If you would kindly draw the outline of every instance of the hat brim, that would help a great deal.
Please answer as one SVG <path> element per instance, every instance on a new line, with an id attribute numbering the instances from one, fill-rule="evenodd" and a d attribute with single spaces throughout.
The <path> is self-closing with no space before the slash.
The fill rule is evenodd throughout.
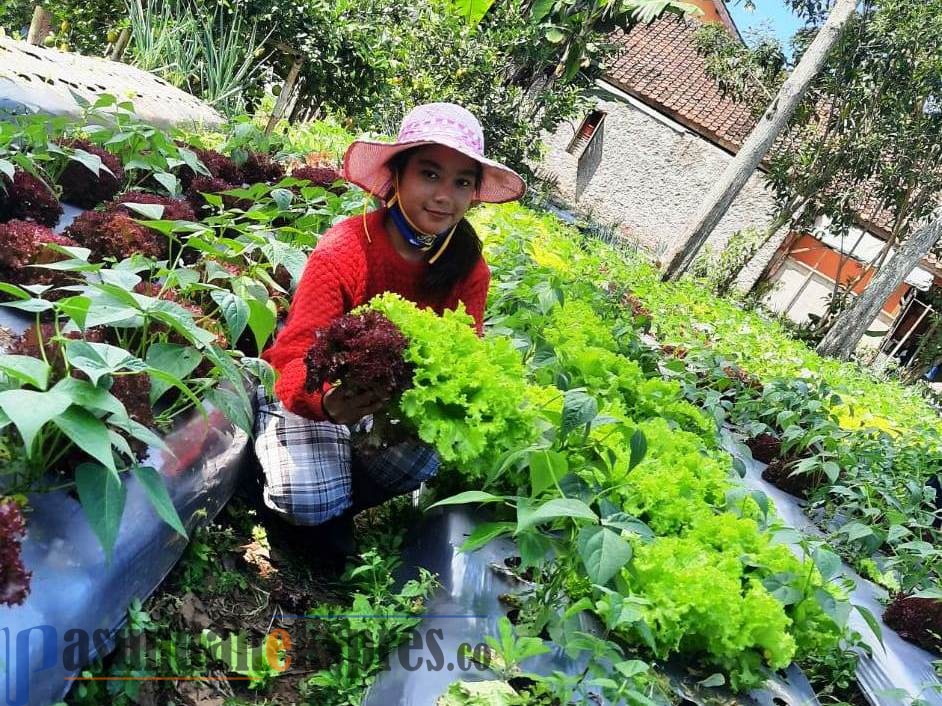
<path id="1" fill-rule="evenodd" d="M 388 166 L 389 160 L 396 154 L 415 147 L 436 144 L 444 145 L 478 162 L 482 167 L 482 178 L 480 187 L 475 197 L 477 201 L 492 203 L 503 203 L 519 199 L 525 194 L 527 187 L 522 177 L 513 170 L 498 162 L 474 154 L 458 143 L 444 139 L 390 143 L 368 140 L 356 140 L 348 148 L 343 159 L 343 175 L 346 180 L 377 196 L 384 196 L 392 184 L 393 176 Z"/>

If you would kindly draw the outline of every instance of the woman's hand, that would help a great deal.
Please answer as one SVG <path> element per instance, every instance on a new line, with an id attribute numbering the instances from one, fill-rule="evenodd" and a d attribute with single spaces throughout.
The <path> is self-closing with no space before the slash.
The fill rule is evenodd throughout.
<path id="1" fill-rule="evenodd" d="M 341 385 L 329 389 L 324 395 L 322 403 L 325 412 L 330 419 L 337 424 L 352 425 L 359 421 L 364 417 L 378 412 L 390 398 L 379 395 L 372 391 L 359 391 L 351 389 L 346 389 Z"/>

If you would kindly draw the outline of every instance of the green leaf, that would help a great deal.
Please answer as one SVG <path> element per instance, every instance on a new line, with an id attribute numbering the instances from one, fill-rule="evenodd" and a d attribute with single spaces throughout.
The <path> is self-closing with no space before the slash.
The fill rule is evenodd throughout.
<path id="1" fill-rule="evenodd" d="M 201 402 L 187 385 L 176 376 L 166 371 L 151 367 L 146 367 L 145 369 L 152 379 L 169 386 L 177 389 L 194 404 L 197 409 L 202 410 L 203 406 Z"/>
<path id="2" fill-rule="evenodd" d="M 97 177 L 99 176 L 101 171 L 112 172 L 103 163 L 101 157 L 81 149 L 76 148 L 70 156 L 70 160 L 77 162 L 84 166 Z"/>
<path id="3" fill-rule="evenodd" d="M 569 471 L 568 461 L 565 455 L 559 452 L 546 450 L 531 452 L 529 461 L 531 488 L 531 493 L 534 497 L 547 489 L 555 486 Z"/>
<path id="4" fill-rule="evenodd" d="M 163 477 L 153 468 L 149 467 L 135 466 L 131 471 L 145 490 L 150 501 L 158 515 L 162 519 L 179 534 L 185 538 L 189 538 L 169 495 Z"/>
<path id="5" fill-rule="evenodd" d="M 795 587 L 795 575 L 790 572 L 780 572 L 764 578 L 762 583 L 772 596 L 784 605 L 791 605 L 800 601 L 803 597 L 802 591 Z"/>
<path id="6" fill-rule="evenodd" d="M 259 384 L 263 386 L 269 395 L 273 395 L 273 388 L 276 376 L 273 368 L 268 362 L 260 358 L 250 357 L 243 357 L 240 362 L 242 369 L 247 372 L 258 380 Z"/>
<path id="7" fill-rule="evenodd" d="M 263 248 L 264 251 L 274 267 L 281 265 L 285 267 L 289 272 L 294 282 L 298 282 L 302 275 L 308 259 L 306 254 L 301 248 L 287 244 L 277 240 L 273 240 Z"/>
<path id="8" fill-rule="evenodd" d="M 33 386 L 44 391 L 48 385 L 48 378 L 51 366 L 43 360 L 25 355 L 6 355 L 0 354 L 0 371 L 12 378 Z"/>
<path id="9" fill-rule="evenodd" d="M 859 522 L 854 521 L 847 524 L 840 528 L 839 533 L 842 533 L 846 535 L 849 541 L 860 539 L 873 535 L 873 531 L 872 528 Z"/>
<path id="10" fill-rule="evenodd" d="M 96 459 L 110 471 L 117 473 L 107 427 L 100 419 L 81 407 L 72 406 L 54 418 L 53 422 L 74 444 L 80 450 Z"/>
<path id="11" fill-rule="evenodd" d="M 642 430 L 638 427 L 633 433 L 630 440 L 630 457 L 628 469 L 630 471 L 638 465 L 645 457 L 647 450 L 647 440 Z"/>
<path id="12" fill-rule="evenodd" d="M 157 204 L 136 203 L 130 202 L 124 202 L 123 205 L 146 219 L 153 220 L 161 220 L 165 209 L 163 205 Z"/>
<path id="13" fill-rule="evenodd" d="M 194 321 L 191 313 L 185 309 L 178 303 L 166 300 L 155 300 L 147 308 L 148 315 L 169 326 L 191 343 L 198 347 L 206 346 L 214 342 L 215 336 L 210 332 L 198 326 Z"/>
<path id="14" fill-rule="evenodd" d="M 228 419 L 250 436 L 253 434 L 253 426 L 252 409 L 244 404 L 242 398 L 233 391 L 222 387 L 216 387 L 206 392 L 206 400 L 222 411 Z"/>
<path id="15" fill-rule="evenodd" d="M 449 505 L 456 505 L 472 503 L 480 503 L 501 502 L 507 499 L 505 496 L 497 496 L 487 492 L 483 491 L 472 490 L 463 492 L 439 501 L 427 507 L 427 509 L 431 509 L 435 507 Z"/>
<path id="16" fill-rule="evenodd" d="M 548 28 L 545 33 L 545 36 L 548 41 L 554 44 L 558 44 L 563 42 L 566 38 L 566 34 L 559 29 L 555 27 Z"/>
<path id="17" fill-rule="evenodd" d="M 165 188 L 170 195 L 175 197 L 180 194 L 180 184 L 178 179 L 174 174 L 164 172 L 153 173 L 153 178 Z"/>
<path id="18" fill-rule="evenodd" d="M 539 23 L 546 17 L 553 8 L 556 0 L 536 0 L 531 7 L 531 14 L 533 21 Z"/>
<path id="19" fill-rule="evenodd" d="M 145 363 L 124 349 L 108 344 L 78 340 L 68 342 L 66 349 L 66 356 L 69 362 L 88 376 L 93 385 L 97 385 L 98 381 L 102 376 L 122 371 L 142 372 L 146 367 Z"/>
<path id="20" fill-rule="evenodd" d="M 473 552 L 489 543 L 493 540 L 500 536 L 511 533 L 515 527 L 515 523 L 509 522 L 487 522 L 478 524 L 459 549 L 463 552 Z"/>
<path id="21" fill-rule="evenodd" d="M 145 361 L 149 368 L 160 370 L 180 380 L 184 379 L 198 367 L 203 358 L 202 353 L 191 346 L 171 343 L 153 343 L 147 350 Z M 173 384 L 167 377 L 159 379 L 151 375 L 150 404 L 154 405 Z"/>
<path id="22" fill-rule="evenodd" d="M 818 547 L 813 553 L 812 558 L 823 578 L 826 582 L 838 574 L 841 569 L 842 563 L 839 557 L 834 553 L 823 547 Z"/>
<path id="23" fill-rule="evenodd" d="M 633 659 L 620 662 L 614 665 L 615 669 L 624 676 L 630 679 L 650 671 L 650 666 L 642 660 Z"/>
<path id="24" fill-rule="evenodd" d="M 605 586 L 615 575 L 632 557 L 632 546 L 618 534 L 609 528 L 595 525 L 582 527 L 579 532 L 577 542 L 579 553 L 587 572 L 589 579 L 595 584 Z"/>
<path id="25" fill-rule="evenodd" d="M 823 471 L 832 484 L 837 482 L 840 474 L 840 468 L 837 463 L 830 461 L 825 461 L 822 466 Z"/>
<path id="26" fill-rule="evenodd" d="M 0 408 L 9 418 L 23 438 L 26 455 L 30 458 L 34 439 L 42 427 L 55 417 L 63 413 L 73 403 L 69 397 L 56 390 L 41 392 L 26 390 L 7 390 L 0 393 Z"/>
<path id="27" fill-rule="evenodd" d="M 40 313 L 52 309 L 54 305 L 49 301 L 41 299 L 30 298 L 26 300 L 0 303 L 0 305 L 30 313 Z"/>
<path id="28" fill-rule="evenodd" d="M 518 520 L 515 535 L 539 523 L 564 517 L 587 520 L 597 524 L 599 518 L 591 508 L 580 500 L 572 498 L 557 498 L 549 501 L 532 510 L 524 505 L 518 505 Z"/>
<path id="29" fill-rule="evenodd" d="M 582 389 L 577 388 L 568 390 L 564 393 L 564 402 L 562 415 L 561 434 L 564 438 L 572 430 L 583 426 L 591 422 L 598 415 L 598 404 L 595 398 L 588 394 Z"/>
<path id="30" fill-rule="evenodd" d="M 859 612 L 861 616 L 882 645 L 884 644 L 882 628 L 881 624 L 869 609 L 864 606 L 855 604 L 853 607 Z"/>
<path id="31" fill-rule="evenodd" d="M 601 518 L 603 525 L 630 532 L 637 535 L 643 539 L 652 539 L 654 534 L 650 527 L 642 521 L 623 512 L 618 512 Z"/>
<path id="32" fill-rule="evenodd" d="M 208 170 L 199 159 L 195 152 L 184 147 L 178 147 L 178 153 L 180 158 L 194 173 L 206 176 L 212 176 Z"/>
<path id="33" fill-rule="evenodd" d="M 149 446 L 169 452 L 173 455 L 172 452 L 163 439 L 145 426 L 126 416 L 120 418 L 112 417 L 108 419 L 109 424 L 125 431 L 134 438 L 143 442 Z M 126 455 L 132 457 L 131 453 Z"/>
<path id="34" fill-rule="evenodd" d="M 719 687 L 726 684 L 725 676 L 721 673 L 715 673 L 698 682 L 698 685 L 707 688 Z"/>
<path id="35" fill-rule="evenodd" d="M 280 211 L 285 211 L 290 209 L 293 198 L 293 194 L 290 190 L 283 188 L 276 188 L 271 191 L 271 196 Z"/>
<path id="36" fill-rule="evenodd" d="M 3 282 L 0 282 L 0 292 L 11 296 L 19 300 L 27 300 L 31 299 L 30 294 L 19 286 Z"/>
<path id="37" fill-rule="evenodd" d="M 247 301 L 249 312 L 248 325 L 253 334 L 258 352 L 264 350 L 266 343 L 274 331 L 277 321 L 276 314 L 268 307 L 268 303 L 252 298 Z"/>
<path id="38" fill-rule="evenodd" d="M 57 303 L 57 309 L 68 317 L 72 319 L 79 328 L 84 330 L 86 326 L 86 318 L 92 303 L 89 297 L 82 295 L 78 295 L 60 299 Z"/>
<path id="39" fill-rule="evenodd" d="M 124 292 L 130 293 L 142 280 L 141 276 L 132 271 L 124 269 L 110 268 L 112 269 L 104 269 L 99 272 L 102 282 L 113 286 L 119 288 Z"/>
<path id="40" fill-rule="evenodd" d="M 62 379 L 53 386 L 52 391 L 66 395 L 72 403 L 88 409 L 98 410 L 109 413 L 119 418 L 127 418 L 127 413 L 123 404 L 107 390 L 96 386 L 85 380 L 81 380 L 70 376 Z"/>
<path id="41" fill-rule="evenodd" d="M 471 26 L 477 26 L 493 4 L 494 0 L 452 0 L 453 5 L 457 13 L 466 20 Z"/>
<path id="42" fill-rule="evenodd" d="M 3 174 L 11 180 L 14 178 L 14 174 L 15 168 L 12 163 L 5 159 L 0 159 L 0 174 Z"/>
<path id="43" fill-rule="evenodd" d="M 228 291 L 222 290 L 213 290 L 210 295 L 219 308 L 225 320 L 230 346 L 235 347 L 238 340 L 248 323 L 250 312 L 249 307 L 243 299 Z"/>
<path id="44" fill-rule="evenodd" d="M 83 511 L 105 554 L 106 560 L 110 561 L 119 529 L 125 503 L 127 491 L 118 474 L 92 463 L 82 463 L 75 471 L 76 486 Z"/>

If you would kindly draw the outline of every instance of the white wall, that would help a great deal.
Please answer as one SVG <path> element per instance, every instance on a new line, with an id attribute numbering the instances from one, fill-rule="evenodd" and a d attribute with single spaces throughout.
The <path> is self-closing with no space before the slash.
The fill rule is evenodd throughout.
<path id="1" fill-rule="evenodd" d="M 590 212 L 601 222 L 619 224 L 626 238 L 657 256 L 666 253 L 685 225 L 694 215 L 705 193 L 731 160 L 728 153 L 675 122 L 609 86 L 609 90 L 598 89 L 594 95 L 599 109 L 607 113 L 601 131 L 601 158 L 588 180 L 577 184 L 578 160 L 565 150 L 582 120 L 561 124 L 554 133 L 543 135 L 548 149 L 539 171 L 556 178 L 561 198 L 584 212 Z M 758 174 L 750 179 L 715 231 L 709 243 L 713 247 L 720 248 L 736 230 L 749 226 L 764 227 L 770 220 L 773 203 Z"/>
<path id="2" fill-rule="evenodd" d="M 833 291 L 834 281 L 816 272 L 810 272 L 810 267 L 788 258 L 782 266 L 770 280 L 773 288 L 763 301 L 772 311 L 785 314 L 792 320 L 800 324 L 808 322 L 808 313 L 820 315 L 825 312 L 828 298 Z M 882 311 L 867 330 L 886 334 L 895 319 Z M 875 348 L 881 343 L 882 337 L 864 336 L 861 340 L 860 347 Z M 794 296 L 801 290 L 800 296 Z"/>

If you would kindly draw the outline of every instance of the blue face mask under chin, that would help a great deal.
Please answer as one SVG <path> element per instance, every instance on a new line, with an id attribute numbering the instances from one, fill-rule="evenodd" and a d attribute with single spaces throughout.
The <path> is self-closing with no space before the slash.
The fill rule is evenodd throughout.
<path id="1" fill-rule="evenodd" d="M 420 250 L 425 251 L 429 250 L 436 246 L 443 238 L 447 236 L 450 229 L 447 229 L 437 234 L 426 234 L 419 231 L 412 227 L 403 213 L 397 199 L 388 209 L 393 222 L 408 244 L 413 247 Z"/>

